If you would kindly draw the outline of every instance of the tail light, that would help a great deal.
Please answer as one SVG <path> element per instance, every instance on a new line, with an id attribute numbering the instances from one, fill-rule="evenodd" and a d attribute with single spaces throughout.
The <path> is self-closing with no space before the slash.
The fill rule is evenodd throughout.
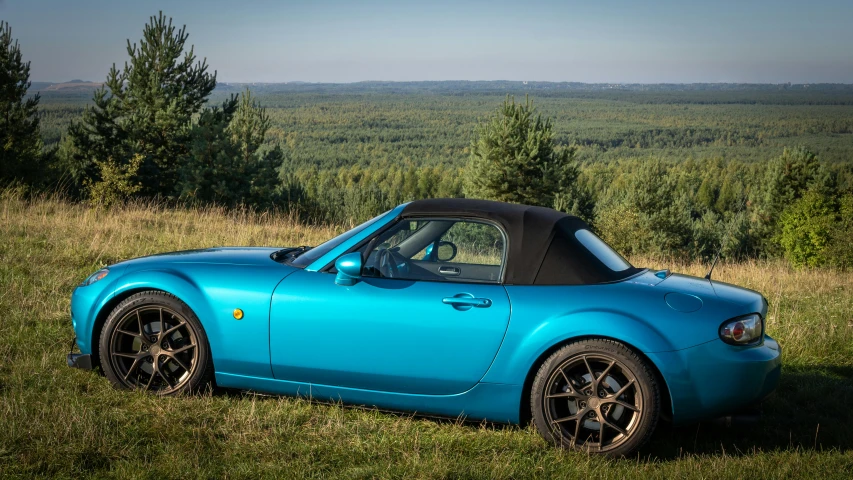
<path id="1" fill-rule="evenodd" d="M 726 321 L 719 329 L 720 338 L 726 343 L 734 345 L 746 345 L 758 343 L 761 339 L 763 335 L 763 322 L 760 314 L 751 314 Z"/>

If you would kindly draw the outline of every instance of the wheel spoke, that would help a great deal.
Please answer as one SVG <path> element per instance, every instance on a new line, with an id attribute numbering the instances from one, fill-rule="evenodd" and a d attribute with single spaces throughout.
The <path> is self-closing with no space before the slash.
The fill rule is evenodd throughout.
<path id="1" fill-rule="evenodd" d="M 635 412 L 639 412 L 641 410 L 636 406 L 631 404 L 620 400 L 608 399 L 602 399 L 602 402 L 607 403 L 619 405 Z"/>
<path id="2" fill-rule="evenodd" d="M 574 386 L 573 385 L 564 371 L 562 367 L 558 368 L 558 369 L 560 373 L 565 380 L 567 384 L 570 388 Z"/>
<path id="3" fill-rule="evenodd" d="M 578 419 L 575 423 L 575 429 L 574 434 L 572 438 L 571 445 L 572 448 L 576 445 L 578 437 L 579 436 L 581 423 L 582 423 L 580 419 Z"/>
<path id="4" fill-rule="evenodd" d="M 127 381 L 130 376 L 134 371 L 138 369 L 138 367 L 142 362 L 144 357 L 140 356 L 136 358 L 127 372 L 124 376 L 124 380 Z"/>
<path id="5" fill-rule="evenodd" d="M 173 358 L 167 356 L 166 360 L 161 363 L 157 370 L 161 378 L 163 378 L 169 387 L 173 389 L 174 385 L 170 380 L 167 375 L 168 373 L 165 369 L 166 364 Z"/>
<path id="6" fill-rule="evenodd" d="M 587 356 L 583 356 L 582 358 L 587 369 L 590 375 L 591 380 L 590 381 L 591 384 L 595 385 L 596 381 L 596 378 L 594 373 L 592 369 L 587 360 Z"/>
<path id="7" fill-rule="evenodd" d="M 115 356 L 134 359 L 141 358 L 142 355 L 139 353 L 132 353 L 116 352 L 112 352 L 112 355 Z"/>
<path id="8" fill-rule="evenodd" d="M 598 384 L 600 380 L 604 379 L 611 369 L 616 363 L 614 359 L 608 366 L 599 376 L 597 381 L 596 382 L 596 387 L 598 387 Z"/>
<path id="9" fill-rule="evenodd" d="M 185 351 L 192 348 L 196 347 L 196 345 L 194 344 L 190 344 L 175 350 L 169 351 L 168 353 L 172 356 L 176 355 Z"/>
<path id="10" fill-rule="evenodd" d="M 161 339 L 164 338 L 168 338 L 169 335 L 177 330 L 186 324 L 187 323 L 183 321 L 177 325 L 173 326 L 161 333 Z"/>
<path id="11" fill-rule="evenodd" d="M 585 398 L 585 396 L 579 394 L 573 391 L 571 392 L 561 392 L 547 395 L 546 398 Z"/>
<path id="12" fill-rule="evenodd" d="M 187 372 L 190 372 L 190 370 L 181 360 L 176 357 L 172 355 L 169 355 L 169 359 L 174 361 L 175 362 L 182 368 Z"/>
<path id="13" fill-rule="evenodd" d="M 140 311 L 138 308 L 136 311 L 137 321 L 139 329 L 140 336 L 144 339 L 144 331 Z"/>
<path id="14" fill-rule="evenodd" d="M 614 394 L 611 398 L 616 399 L 617 399 L 630 387 L 636 382 L 632 379 L 621 388 L 618 392 Z"/>
<path id="15" fill-rule="evenodd" d="M 160 334 L 159 338 L 163 338 L 162 335 L 164 328 L 163 309 L 159 307 L 159 315 L 160 327 L 160 331 L 159 329 Z"/>
<path id="16" fill-rule="evenodd" d="M 145 387 L 145 390 L 149 390 L 155 376 L 156 375 L 158 374 L 157 363 L 155 360 L 152 364 L 152 371 L 148 381 Z"/>
<path id="17" fill-rule="evenodd" d="M 602 422 L 601 424 L 602 428 L 601 429 L 603 433 L 603 429 L 604 425 L 605 425 L 617 431 L 623 435 L 627 436 L 628 434 L 629 433 L 620 427 L 610 422 L 604 417 L 602 417 L 600 421 Z"/>
<path id="18" fill-rule="evenodd" d="M 126 330 L 120 329 L 116 329 L 116 332 L 119 333 L 129 336 L 133 337 L 138 338 L 142 335 L 141 334 L 132 332 Z"/>

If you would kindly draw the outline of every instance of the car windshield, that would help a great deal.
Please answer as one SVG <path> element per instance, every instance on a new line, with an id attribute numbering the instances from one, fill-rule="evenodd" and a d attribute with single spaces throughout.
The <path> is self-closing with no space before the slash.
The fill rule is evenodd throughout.
<path id="1" fill-rule="evenodd" d="M 316 247 L 306 251 L 293 259 L 289 264 L 293 266 L 304 268 L 312 263 L 336 247 L 376 222 L 391 211 L 388 211 L 373 218 L 342 234 Z"/>
<path id="2" fill-rule="evenodd" d="M 575 236 L 577 240 L 602 262 L 606 266 L 615 272 L 620 272 L 629 269 L 632 265 L 596 235 L 590 231 L 585 229 L 576 230 Z"/>

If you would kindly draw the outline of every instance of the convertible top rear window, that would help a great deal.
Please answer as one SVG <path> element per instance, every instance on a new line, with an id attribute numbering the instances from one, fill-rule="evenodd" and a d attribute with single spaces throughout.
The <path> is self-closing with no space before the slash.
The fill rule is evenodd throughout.
<path id="1" fill-rule="evenodd" d="M 585 224 L 574 218 L 568 217 L 556 223 L 551 242 L 546 252 L 534 284 L 543 285 L 588 285 L 619 281 L 635 274 L 641 270 L 633 266 L 587 228 Z"/>
<path id="2" fill-rule="evenodd" d="M 596 235 L 590 231 L 585 229 L 580 229 L 575 232 L 575 236 L 583 246 L 597 257 L 602 263 L 615 272 L 620 272 L 625 270 L 631 268 L 631 264 L 629 263 L 620 255 Z"/>

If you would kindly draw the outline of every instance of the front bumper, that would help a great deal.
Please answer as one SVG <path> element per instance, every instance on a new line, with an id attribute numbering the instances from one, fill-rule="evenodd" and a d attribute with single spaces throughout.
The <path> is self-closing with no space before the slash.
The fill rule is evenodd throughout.
<path id="1" fill-rule="evenodd" d="M 669 389 L 672 406 L 673 423 L 680 424 L 706 420 L 733 413 L 758 404 L 777 388 L 781 374 L 781 347 L 768 335 L 761 344 L 748 347 L 728 345 L 720 340 L 716 340 L 683 350 L 650 354 L 650 358 L 660 369 Z"/>
<path id="2" fill-rule="evenodd" d="M 76 336 L 71 343 L 71 350 L 66 356 L 67 365 L 72 368 L 76 368 L 86 370 L 92 370 L 93 368 L 92 358 L 90 354 L 74 353 L 74 349 L 77 345 Z"/>
<path id="3" fill-rule="evenodd" d="M 80 354 L 68 353 L 67 356 L 67 364 L 69 367 L 81 369 L 86 370 L 92 370 L 93 368 L 91 359 L 91 355 L 87 354 Z"/>

